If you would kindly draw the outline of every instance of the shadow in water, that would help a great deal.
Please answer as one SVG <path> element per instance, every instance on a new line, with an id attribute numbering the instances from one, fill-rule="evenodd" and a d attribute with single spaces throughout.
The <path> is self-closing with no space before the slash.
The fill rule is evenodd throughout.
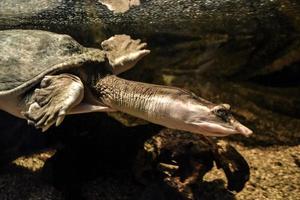
<path id="1" fill-rule="evenodd" d="M 4 173 L 14 174 L 12 179 L 5 184 L 10 184 L 14 187 L 13 191 L 18 191 L 17 187 L 28 187 L 32 186 L 40 190 L 44 190 L 43 186 L 49 187 L 49 183 L 64 193 L 64 199 L 113 199 L 126 199 L 149 200 L 153 199 L 157 200 L 170 199 L 182 199 L 181 196 L 163 182 L 157 182 L 147 185 L 142 185 L 136 182 L 133 176 L 132 165 L 139 149 L 143 148 L 144 141 L 160 131 L 162 127 L 150 124 L 133 127 L 126 127 L 104 114 L 99 114 L 75 115 L 66 118 L 62 126 L 55 128 L 51 128 L 47 133 L 43 134 L 32 127 L 29 127 L 25 121 L 17 119 L 5 113 L 0 112 L 1 125 L 1 134 L 0 161 L 7 162 L 19 156 L 37 152 L 47 148 L 56 148 L 57 152 L 54 156 L 47 160 L 44 167 L 41 172 L 34 172 L 12 165 L 10 165 L 2 170 Z M 224 182 L 216 181 L 211 182 L 205 182 L 195 189 L 194 194 L 201 199 L 217 199 L 217 195 L 222 199 L 235 199 L 233 195 L 225 188 Z M 55 199 L 59 199 L 59 194 L 56 190 Z M 26 177 L 31 177 L 15 179 L 15 176 Z M 40 175 L 45 182 L 41 183 Z M 16 180 L 21 183 L 15 185 Z M 25 195 L 22 199 L 28 199 L 31 197 L 25 198 Z M 49 190 L 55 191 L 53 188 Z"/>

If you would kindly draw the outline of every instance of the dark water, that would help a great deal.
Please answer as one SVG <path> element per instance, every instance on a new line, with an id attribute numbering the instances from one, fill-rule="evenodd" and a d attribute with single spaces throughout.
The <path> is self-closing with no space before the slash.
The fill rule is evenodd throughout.
<path id="1" fill-rule="evenodd" d="M 141 0 L 141 5 L 132 7 L 126 13 L 114 13 L 99 1 L 53 0 L 0 0 L 0 30 L 15 29 L 35 29 L 67 34 L 84 46 L 99 48 L 102 41 L 116 34 L 128 34 L 147 43 L 151 53 L 134 68 L 120 75 L 125 78 L 145 82 L 176 86 L 190 90 L 202 97 L 217 103 L 230 103 L 237 118 L 249 127 L 254 130 L 255 134 L 249 138 L 233 137 L 228 139 L 241 142 L 246 146 L 255 147 L 280 145 L 287 146 L 299 145 L 300 132 L 300 3 L 296 0 L 255 1 L 237 0 L 227 1 L 181 0 L 177 1 L 167 0 Z M 27 126 L 26 122 L 0 112 L 0 158 L 5 162 L 24 154 L 28 154 L 53 146 L 59 148 L 68 144 L 68 138 L 73 138 L 76 142 L 71 144 L 88 146 L 89 138 L 80 144 L 82 138 L 88 138 L 89 132 L 92 136 L 101 127 L 100 134 L 105 134 L 105 128 L 117 131 L 127 129 L 117 122 L 111 119 L 102 121 L 108 117 L 98 114 L 72 117 L 59 129 L 54 134 L 42 135 L 31 127 Z M 127 152 L 128 148 L 111 141 L 97 145 L 107 145 L 107 149 L 120 147 L 119 152 Z M 126 118 L 115 117 L 120 121 L 137 124 L 135 120 L 131 121 Z M 149 129 L 136 129 L 143 134 Z"/>

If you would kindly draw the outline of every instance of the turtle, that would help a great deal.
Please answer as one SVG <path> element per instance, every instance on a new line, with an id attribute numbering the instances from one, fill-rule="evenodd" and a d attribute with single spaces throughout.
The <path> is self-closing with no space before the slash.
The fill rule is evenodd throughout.
<path id="1" fill-rule="evenodd" d="M 228 104 L 215 104 L 198 96 L 191 92 L 180 88 L 145 83 L 128 80 L 118 77 L 117 75 L 132 68 L 140 59 L 149 54 L 150 50 L 146 49 L 147 44 L 138 39 L 134 40 L 129 35 L 115 35 L 100 43 L 101 48 L 94 48 L 84 47 L 68 35 L 39 30 L 30 30 L 15 29 L 0 31 L 0 109 L 25 120 L 44 132 L 53 125 L 59 126 L 67 115 L 94 112 L 122 112 L 144 120 L 170 128 L 210 136 L 225 136 L 233 134 L 241 134 L 248 136 L 253 133 L 250 129 L 243 125 L 234 118 Z"/>

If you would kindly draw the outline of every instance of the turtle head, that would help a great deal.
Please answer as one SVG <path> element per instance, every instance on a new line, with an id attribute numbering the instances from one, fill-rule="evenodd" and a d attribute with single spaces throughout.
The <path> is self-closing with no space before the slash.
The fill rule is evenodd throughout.
<path id="1" fill-rule="evenodd" d="M 252 131 L 237 121 L 232 115 L 228 104 L 223 104 L 217 105 L 197 96 L 191 92 L 179 88 L 155 85 L 126 80 L 119 78 L 114 75 L 110 75 L 98 80 L 95 87 L 97 96 L 99 96 L 99 100 L 105 105 L 114 109 L 154 123 L 162 125 L 169 128 L 191 132 L 208 136 L 216 136 L 220 137 L 235 134 L 241 134 L 246 136 L 250 135 Z"/>
<path id="2" fill-rule="evenodd" d="M 218 136 L 222 136 L 234 134 L 241 134 L 247 136 L 251 135 L 253 133 L 250 129 L 243 125 L 234 118 L 231 112 L 229 104 L 218 104 L 220 105 L 210 104 L 206 105 L 202 103 L 201 104 L 202 109 L 198 112 L 190 112 L 190 115 L 187 115 L 186 122 L 190 125 L 191 132 L 195 132 L 204 133 L 204 135 Z M 199 109 L 199 103 L 198 105 L 194 105 L 196 109 Z"/>

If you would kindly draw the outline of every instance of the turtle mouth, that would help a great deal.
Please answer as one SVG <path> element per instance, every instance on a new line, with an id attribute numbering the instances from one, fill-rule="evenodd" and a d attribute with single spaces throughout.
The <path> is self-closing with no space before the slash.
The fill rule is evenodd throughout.
<path id="1" fill-rule="evenodd" d="M 250 136 L 253 132 L 253 131 L 236 121 L 232 122 L 234 123 L 228 125 L 226 124 L 222 124 L 211 122 L 201 122 L 193 123 L 191 127 L 193 127 L 189 131 L 207 135 L 212 136 L 218 137 L 222 137 L 234 134 L 241 134 L 245 136 Z"/>
<path id="2" fill-rule="evenodd" d="M 197 123 L 193 123 L 192 129 L 191 132 L 196 132 L 202 134 L 204 134 L 210 136 L 222 137 L 233 134 L 237 134 L 240 133 L 240 132 L 231 127 L 223 126 L 222 125 L 211 122 L 199 122 Z"/>

